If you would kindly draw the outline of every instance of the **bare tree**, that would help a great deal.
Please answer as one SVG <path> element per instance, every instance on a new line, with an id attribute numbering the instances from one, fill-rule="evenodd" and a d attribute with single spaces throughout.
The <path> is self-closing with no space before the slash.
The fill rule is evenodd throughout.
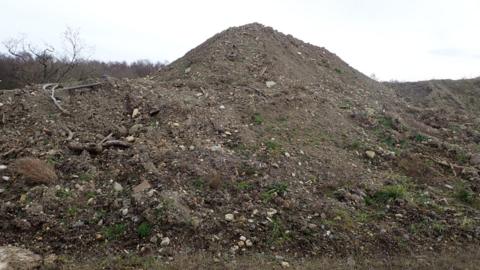
<path id="1" fill-rule="evenodd" d="M 63 39 L 65 47 L 63 52 L 59 52 L 52 45 L 45 44 L 40 48 L 26 41 L 25 38 L 6 40 L 3 44 L 11 56 L 17 61 L 14 69 L 15 78 L 24 84 L 52 82 L 51 81 L 59 82 L 65 80 L 83 58 L 81 56 L 84 46 L 80 38 L 79 31 L 68 28 L 63 34 Z"/>

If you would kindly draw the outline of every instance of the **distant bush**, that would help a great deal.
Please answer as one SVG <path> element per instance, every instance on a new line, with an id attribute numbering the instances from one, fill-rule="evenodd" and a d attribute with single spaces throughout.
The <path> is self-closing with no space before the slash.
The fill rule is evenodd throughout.
<path id="1" fill-rule="evenodd" d="M 36 46 L 28 42 L 24 38 L 16 39 L 12 39 L 2 42 L 5 48 L 7 53 L 4 54 L 0 53 L 0 89 L 8 89 L 19 88 L 31 84 L 47 83 L 84 80 L 88 78 L 97 77 L 104 75 L 115 77 L 120 77 L 133 78 L 145 76 L 158 70 L 164 66 L 164 63 L 153 63 L 148 60 L 140 60 L 130 63 L 124 62 L 105 62 L 94 60 L 88 60 L 83 57 L 85 46 L 79 36 L 79 32 L 68 28 L 64 33 L 63 41 L 66 50 L 58 51 L 50 45 Z"/>

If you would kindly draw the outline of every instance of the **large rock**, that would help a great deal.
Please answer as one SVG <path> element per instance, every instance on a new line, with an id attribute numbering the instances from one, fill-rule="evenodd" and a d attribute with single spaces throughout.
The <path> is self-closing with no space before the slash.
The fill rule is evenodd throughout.
<path id="1" fill-rule="evenodd" d="M 40 267 L 42 263 L 42 257 L 39 255 L 34 253 L 29 250 L 17 247 L 9 246 L 0 246 L 0 270 L 17 270 L 23 269 L 21 270 L 35 269 Z"/>
<path id="2" fill-rule="evenodd" d="M 470 163 L 475 166 L 479 166 L 480 164 L 480 154 L 474 154 L 471 156 Z"/>

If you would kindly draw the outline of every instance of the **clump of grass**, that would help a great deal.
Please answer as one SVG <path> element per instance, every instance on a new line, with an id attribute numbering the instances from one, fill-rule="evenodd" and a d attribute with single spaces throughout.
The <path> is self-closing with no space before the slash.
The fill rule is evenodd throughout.
<path id="1" fill-rule="evenodd" d="M 55 197 L 62 198 L 67 198 L 71 196 L 71 191 L 67 189 L 62 189 L 64 188 L 57 190 L 55 194 L 57 196 Z"/>
<path id="2" fill-rule="evenodd" d="M 262 115 L 258 113 L 255 113 L 252 117 L 253 123 L 256 125 L 261 125 L 264 121 L 264 119 Z"/>
<path id="3" fill-rule="evenodd" d="M 268 240 L 273 244 L 281 244 L 289 239 L 289 236 L 286 231 L 283 224 L 279 218 L 275 217 L 276 218 L 272 218 L 271 225 L 270 239 Z"/>
<path id="4" fill-rule="evenodd" d="M 199 178 L 195 179 L 192 183 L 192 184 L 195 188 L 199 190 L 204 189 L 205 185 L 205 182 L 203 178 Z"/>
<path id="5" fill-rule="evenodd" d="M 394 129 L 395 125 L 394 120 L 393 118 L 386 116 L 384 116 L 380 118 L 378 122 L 385 128 L 390 129 Z"/>
<path id="6" fill-rule="evenodd" d="M 428 140 L 428 137 L 418 133 L 414 135 L 413 140 L 420 143 Z"/>
<path id="7" fill-rule="evenodd" d="M 456 160 L 461 164 L 465 164 L 467 163 L 469 159 L 467 154 L 463 151 L 459 150 L 460 151 L 456 151 Z"/>
<path id="8" fill-rule="evenodd" d="M 268 151 L 272 152 L 276 152 L 281 150 L 281 145 L 277 142 L 273 140 L 268 140 L 270 141 L 265 142 L 266 147 Z"/>
<path id="9" fill-rule="evenodd" d="M 104 233 L 103 233 L 106 239 L 110 240 L 114 240 L 119 238 L 125 232 L 126 228 L 125 224 L 119 223 L 118 224 L 114 224 L 105 228 Z"/>
<path id="10" fill-rule="evenodd" d="M 144 238 L 150 235 L 152 230 L 152 229 L 151 225 L 147 222 L 143 222 L 138 226 L 137 231 L 137 233 L 140 238 Z"/>
<path id="11" fill-rule="evenodd" d="M 341 69 L 337 68 L 335 68 L 334 71 L 339 74 L 342 74 L 343 73 Z"/>
<path id="12" fill-rule="evenodd" d="M 407 194 L 407 190 L 405 186 L 401 185 L 389 185 L 384 187 L 380 190 L 376 192 L 371 196 L 366 196 L 365 201 L 367 205 L 378 204 L 386 204 L 396 200 L 399 199 L 405 198 Z"/>
<path id="13" fill-rule="evenodd" d="M 285 193 L 286 192 L 288 188 L 288 184 L 283 182 L 279 182 L 281 183 L 276 183 L 270 186 L 266 191 L 261 194 L 261 196 L 264 202 L 268 202 L 279 194 Z"/>
<path id="14" fill-rule="evenodd" d="M 466 204 L 473 204 L 475 200 L 475 194 L 470 188 L 463 185 L 458 185 L 455 192 L 455 198 L 462 202 Z"/>
<path id="15" fill-rule="evenodd" d="M 241 181 L 236 184 L 236 187 L 240 190 L 249 190 L 253 188 L 253 185 L 245 181 Z"/>

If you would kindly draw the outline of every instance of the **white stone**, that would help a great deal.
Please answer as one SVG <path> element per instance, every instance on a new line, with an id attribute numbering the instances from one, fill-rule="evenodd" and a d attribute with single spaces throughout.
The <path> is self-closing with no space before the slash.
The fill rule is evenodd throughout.
<path id="1" fill-rule="evenodd" d="M 135 137 L 133 136 L 129 136 L 127 137 L 126 138 L 127 142 L 134 142 L 135 141 Z"/>
<path id="2" fill-rule="evenodd" d="M 282 261 L 281 264 L 282 267 L 285 268 L 289 268 L 290 266 L 290 264 L 288 262 L 284 261 Z"/>
<path id="3" fill-rule="evenodd" d="M 245 241 L 246 246 L 249 247 L 253 246 L 253 245 L 252 241 L 248 239 L 248 240 Z"/>
<path id="4" fill-rule="evenodd" d="M 234 215 L 232 214 L 226 214 L 225 216 L 225 220 L 228 221 L 233 221 L 234 219 Z"/>
<path id="5" fill-rule="evenodd" d="M 170 239 L 168 237 L 164 237 L 161 242 L 161 246 L 168 246 L 170 243 Z"/>
<path id="6" fill-rule="evenodd" d="M 244 236 L 240 236 L 240 240 L 245 241 L 246 241 L 246 237 Z"/>
<path id="7" fill-rule="evenodd" d="M 136 108 L 133 110 L 132 117 L 133 118 L 134 118 L 138 116 L 139 116 L 140 113 L 138 108 Z"/>
<path id="8" fill-rule="evenodd" d="M 223 110 L 224 108 L 225 110 L 225 106 L 223 105 L 222 104 L 219 108 Z"/>
<path id="9" fill-rule="evenodd" d="M 123 190 L 123 188 L 121 184 L 117 182 L 114 182 L 113 187 L 116 192 L 122 192 Z"/>
<path id="10" fill-rule="evenodd" d="M 9 181 L 10 179 L 10 177 L 8 176 L 2 176 L 2 179 L 5 181 Z"/>
<path id="11" fill-rule="evenodd" d="M 368 158 L 373 159 L 375 158 L 376 154 L 374 151 L 369 151 L 371 150 L 365 152 L 365 153 Z"/>
<path id="12" fill-rule="evenodd" d="M 1 166 L 0 164 L 0 171 L 8 169 L 7 168 L 7 166 L 2 164 Z"/>
<path id="13" fill-rule="evenodd" d="M 269 89 L 270 88 L 276 85 L 276 82 L 272 81 L 266 81 L 266 85 Z"/>
<path id="14" fill-rule="evenodd" d="M 271 208 L 268 210 L 267 211 L 267 215 L 268 217 L 272 217 L 279 212 L 275 209 Z"/>

